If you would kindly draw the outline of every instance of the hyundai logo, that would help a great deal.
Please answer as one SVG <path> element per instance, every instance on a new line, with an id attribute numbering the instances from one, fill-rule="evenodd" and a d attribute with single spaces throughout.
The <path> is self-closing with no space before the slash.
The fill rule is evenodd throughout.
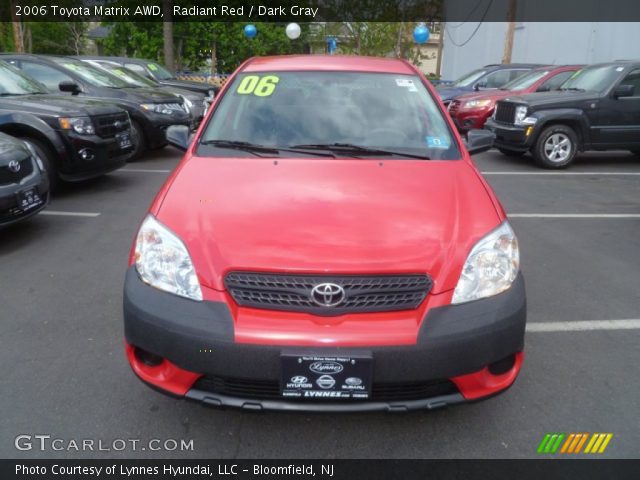
<path id="1" fill-rule="evenodd" d="M 295 376 L 291 378 L 291 383 L 298 384 L 304 384 L 308 382 L 308 381 L 307 377 L 303 376 Z"/>
<path id="2" fill-rule="evenodd" d="M 9 162 L 7 167 L 8 167 L 9 170 L 14 173 L 18 173 L 20 171 L 21 167 L 20 162 L 15 160 L 13 160 Z"/>
<path id="3" fill-rule="evenodd" d="M 335 380 L 331 376 L 327 375 L 322 375 L 316 380 L 316 384 L 321 388 L 324 389 L 328 389 L 332 388 L 335 384 Z"/>
<path id="4" fill-rule="evenodd" d="M 322 307 L 332 307 L 337 306 L 343 303 L 345 299 L 345 292 L 342 286 L 332 283 L 322 283 L 313 287 L 311 291 L 311 298 L 313 302 Z"/>
<path id="5" fill-rule="evenodd" d="M 313 363 L 309 366 L 309 370 L 315 373 L 322 374 L 327 374 L 331 375 L 336 374 L 342 372 L 343 368 L 341 364 L 335 362 L 325 361 L 318 361 Z"/>

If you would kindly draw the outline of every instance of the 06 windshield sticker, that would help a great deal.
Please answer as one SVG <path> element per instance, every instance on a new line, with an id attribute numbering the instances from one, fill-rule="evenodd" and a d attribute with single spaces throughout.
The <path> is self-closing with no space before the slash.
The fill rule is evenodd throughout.
<path id="1" fill-rule="evenodd" d="M 261 76 L 250 75 L 243 78 L 237 88 L 235 93 L 242 95 L 248 95 L 252 94 L 261 97 L 267 97 L 273 94 L 280 79 L 274 75 Z"/>

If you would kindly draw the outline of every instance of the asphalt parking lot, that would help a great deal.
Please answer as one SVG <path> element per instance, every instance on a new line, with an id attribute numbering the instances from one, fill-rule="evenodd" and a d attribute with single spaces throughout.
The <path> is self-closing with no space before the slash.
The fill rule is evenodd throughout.
<path id="1" fill-rule="evenodd" d="M 500 197 L 519 237 L 529 304 L 529 325 L 526 340 L 526 361 L 520 376 L 510 391 L 487 401 L 439 411 L 404 414 L 319 414 L 251 413 L 207 408 L 200 405 L 168 398 L 147 388 L 133 375 L 124 357 L 121 307 L 123 278 L 132 237 L 156 191 L 179 160 L 180 153 L 168 147 L 99 180 L 66 189 L 52 201 L 46 213 L 0 233 L 0 412 L 0 456 L 7 458 L 55 457 L 139 458 L 194 457 L 255 458 L 536 458 L 536 448 L 546 432 L 611 432 L 614 436 L 603 456 L 610 458 L 638 458 L 640 441 L 640 286 L 640 159 L 625 152 L 583 154 L 569 171 L 549 173 L 534 167 L 530 158 L 509 159 L 494 151 L 475 157 L 478 165 Z M 20 434 L 45 434 L 68 440 L 94 439 L 110 443 L 114 439 L 193 439 L 193 451 L 93 451 L 16 451 L 13 440 Z"/>

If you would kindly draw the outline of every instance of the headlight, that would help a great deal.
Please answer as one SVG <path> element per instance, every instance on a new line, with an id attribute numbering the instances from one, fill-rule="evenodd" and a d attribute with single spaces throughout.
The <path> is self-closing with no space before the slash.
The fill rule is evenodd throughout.
<path id="1" fill-rule="evenodd" d="M 197 275 L 186 247 L 180 239 L 151 215 L 148 215 L 143 222 L 138 233 L 135 248 L 135 265 L 138 273 L 144 282 L 158 289 L 197 301 L 202 301 L 202 294 Z"/>
<path id="2" fill-rule="evenodd" d="M 515 110 L 515 118 L 514 123 L 517 125 L 522 125 L 527 113 L 527 107 L 525 106 L 517 106 Z"/>
<path id="3" fill-rule="evenodd" d="M 509 224 L 506 220 L 496 229 L 477 242 L 467 257 L 452 299 L 453 305 L 496 295 L 508 289 L 516 278 L 519 271 L 519 251 L 517 239 Z"/>
<path id="4" fill-rule="evenodd" d="M 469 109 L 472 108 L 480 108 L 490 106 L 492 103 L 492 101 L 487 99 L 488 100 L 472 100 L 465 103 L 463 108 Z"/>
<path id="5" fill-rule="evenodd" d="M 73 130 L 77 133 L 83 135 L 91 135 L 95 133 L 95 130 L 90 118 L 88 117 L 63 117 L 58 119 L 60 127 L 65 130 Z"/>
<path id="6" fill-rule="evenodd" d="M 29 151 L 31 155 L 35 160 L 38 167 L 41 172 L 45 172 L 45 168 L 42 160 L 39 156 L 38 154 L 32 146 L 32 145 L 26 142 L 22 142 Z"/>
<path id="7" fill-rule="evenodd" d="M 168 103 L 166 104 L 141 104 L 141 108 L 145 109 L 145 110 L 157 113 L 166 115 L 170 115 L 176 111 L 184 113 L 185 109 L 182 104 L 178 103 Z"/>
<path id="8" fill-rule="evenodd" d="M 191 112 L 192 106 L 193 108 L 193 103 L 188 97 L 181 95 L 181 97 L 183 100 L 183 105 L 184 109 L 187 113 Z"/>

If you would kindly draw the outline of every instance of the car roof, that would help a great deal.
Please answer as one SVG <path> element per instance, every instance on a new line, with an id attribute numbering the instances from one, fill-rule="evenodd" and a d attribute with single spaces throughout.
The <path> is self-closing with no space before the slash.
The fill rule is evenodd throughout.
<path id="1" fill-rule="evenodd" d="M 402 60 L 391 58 L 341 55 L 286 55 L 284 56 L 255 57 L 247 61 L 242 68 L 242 72 L 287 71 L 340 71 L 408 74 L 417 73 L 409 64 Z"/>
<path id="2" fill-rule="evenodd" d="M 531 69 L 544 66 L 544 64 L 524 63 L 511 63 L 507 64 L 488 64 L 480 68 L 491 68 L 496 70 L 500 69 L 519 68 L 531 68 Z"/>

